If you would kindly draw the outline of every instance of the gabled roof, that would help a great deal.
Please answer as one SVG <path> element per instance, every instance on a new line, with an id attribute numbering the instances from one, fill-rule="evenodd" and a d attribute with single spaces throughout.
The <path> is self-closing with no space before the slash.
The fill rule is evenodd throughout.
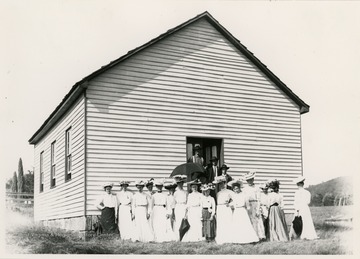
<path id="1" fill-rule="evenodd" d="M 274 74 L 239 41 L 206 11 L 205 12 L 171 29 L 143 45 L 132 50 L 123 56 L 98 69 L 75 84 L 61 102 L 42 125 L 29 140 L 29 144 L 36 144 L 46 133 L 62 116 L 67 110 L 86 89 L 87 82 L 93 78 L 114 66 L 129 58 L 135 54 L 189 25 L 203 18 L 204 18 L 211 24 L 244 55 L 251 61 L 291 99 L 299 106 L 301 114 L 307 113 L 310 106 L 302 100 L 293 92 Z"/>

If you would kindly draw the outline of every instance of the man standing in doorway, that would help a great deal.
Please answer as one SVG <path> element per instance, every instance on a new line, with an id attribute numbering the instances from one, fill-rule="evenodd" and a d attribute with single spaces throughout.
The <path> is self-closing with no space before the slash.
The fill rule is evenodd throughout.
<path id="1" fill-rule="evenodd" d="M 187 160 L 189 161 L 187 162 L 196 163 L 202 166 L 204 165 L 204 160 L 202 156 L 201 158 L 200 152 L 201 148 L 199 144 L 195 144 L 193 149 L 193 153 L 194 155 Z"/>

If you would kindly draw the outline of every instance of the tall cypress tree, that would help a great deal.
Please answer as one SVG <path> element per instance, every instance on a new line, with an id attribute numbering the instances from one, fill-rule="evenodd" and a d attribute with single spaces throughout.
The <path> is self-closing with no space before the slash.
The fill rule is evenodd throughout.
<path id="1" fill-rule="evenodd" d="M 18 192 L 20 193 L 24 192 L 24 182 L 25 178 L 24 180 L 23 167 L 22 160 L 20 157 L 18 167 Z"/>
<path id="2" fill-rule="evenodd" d="M 16 172 L 14 172 L 12 182 L 11 191 L 15 193 L 17 193 L 18 187 L 17 175 Z"/>

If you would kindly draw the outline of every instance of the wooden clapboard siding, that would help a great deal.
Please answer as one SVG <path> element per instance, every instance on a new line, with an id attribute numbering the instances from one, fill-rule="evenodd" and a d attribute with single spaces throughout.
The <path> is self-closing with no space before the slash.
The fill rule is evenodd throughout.
<path id="1" fill-rule="evenodd" d="M 295 187 L 291 180 L 302 173 L 300 108 L 211 25 L 203 18 L 172 35 L 156 43 L 119 64 L 111 68 L 89 81 L 87 92 L 87 215 L 98 213 L 93 204 L 96 196 L 102 192 L 100 187 L 103 182 L 108 181 L 147 179 L 151 177 L 167 177 L 175 166 L 186 161 L 186 136 L 223 138 L 224 142 L 224 159 L 231 168 L 229 173 L 235 176 L 241 176 L 246 170 L 257 170 L 257 183 L 263 183 L 270 178 L 279 178 L 287 211 L 292 208 Z M 119 187 L 114 187 L 115 193 Z"/>
<path id="2" fill-rule="evenodd" d="M 84 206 L 85 202 L 84 191 L 84 178 L 85 166 L 84 162 L 85 120 L 84 97 L 82 96 L 67 112 L 57 123 L 35 146 L 35 178 L 34 187 L 35 197 L 34 212 L 35 220 L 42 220 L 82 216 L 84 215 Z M 72 171 L 71 180 L 65 182 L 65 132 L 71 126 L 72 134 Z M 56 186 L 50 189 L 50 155 L 51 143 L 56 140 L 55 152 L 56 170 Z M 40 153 L 44 150 L 44 191 L 39 193 L 40 174 Z"/>

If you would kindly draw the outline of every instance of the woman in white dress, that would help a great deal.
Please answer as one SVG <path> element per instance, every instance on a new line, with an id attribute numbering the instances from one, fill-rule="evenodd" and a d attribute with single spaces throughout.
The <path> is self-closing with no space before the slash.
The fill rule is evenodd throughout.
<path id="1" fill-rule="evenodd" d="M 132 202 L 133 194 L 132 192 L 127 190 L 128 185 L 129 187 L 129 182 L 125 181 L 121 181 L 120 184 L 121 189 L 119 193 L 117 194 L 117 198 L 119 203 L 118 224 L 121 239 L 126 240 L 130 240 L 134 241 L 135 237 L 134 232 L 135 234 L 134 227 L 134 223 L 132 220 L 132 206 L 131 208 Z"/>
<path id="2" fill-rule="evenodd" d="M 153 234 L 150 225 L 149 220 L 151 212 L 151 205 L 150 207 L 151 202 L 149 196 L 142 191 L 145 185 L 145 181 L 139 181 L 134 184 L 138 188 L 138 192 L 134 194 L 132 202 L 132 218 L 135 224 L 135 228 L 136 240 L 143 242 L 150 242 L 154 240 Z"/>
<path id="3" fill-rule="evenodd" d="M 217 204 L 216 215 L 217 217 L 216 236 L 215 240 L 217 244 L 231 243 L 233 240 L 233 236 L 234 234 L 232 224 L 231 225 L 232 219 L 232 211 L 230 205 L 230 203 L 232 200 L 233 191 L 226 188 L 226 178 L 223 176 L 215 177 L 214 183 L 218 185 L 219 192 L 217 194 Z"/>
<path id="4" fill-rule="evenodd" d="M 202 212 L 201 204 L 202 194 L 198 190 L 201 183 L 197 178 L 195 181 L 189 182 L 191 191 L 188 196 L 186 208 L 186 216 L 189 222 L 190 228 L 185 234 L 182 240 L 184 242 L 196 242 L 204 240 L 202 236 L 202 224 L 201 220 Z"/>
<path id="5" fill-rule="evenodd" d="M 232 188 L 234 192 L 232 195 L 232 201 L 230 202 L 230 206 L 233 211 L 232 218 L 232 222 L 231 226 L 233 235 L 232 236 L 232 243 L 244 244 L 258 242 L 259 239 L 253 227 L 246 209 L 246 198 L 244 194 L 241 190 L 243 188 L 243 184 L 241 180 L 231 180 L 227 185 Z"/>
<path id="6" fill-rule="evenodd" d="M 188 176 L 184 175 L 179 175 L 181 176 L 176 176 L 174 177 L 177 183 L 177 188 L 174 194 L 175 204 L 174 215 L 175 213 L 174 230 L 174 231 L 176 235 L 176 240 L 180 242 L 180 236 L 179 231 L 182 220 L 185 216 L 186 210 L 186 206 L 188 194 L 183 188 L 183 185 Z"/>
<path id="7" fill-rule="evenodd" d="M 169 241 L 175 241 L 177 240 L 177 236 L 175 232 L 174 224 L 175 214 L 175 200 L 174 195 L 175 189 L 177 185 L 176 181 L 172 178 L 171 181 L 165 184 L 164 188 L 168 190 L 167 200 L 167 204 L 166 227 L 166 240 Z"/>
<path id="8" fill-rule="evenodd" d="M 168 241 L 167 239 L 166 232 L 167 210 L 167 196 L 166 194 L 162 192 L 162 187 L 163 189 L 164 182 L 160 180 L 159 180 L 155 182 L 155 186 L 157 190 L 157 192 L 153 194 L 152 199 L 153 208 L 152 213 L 153 221 L 153 225 L 154 241 L 157 242 L 163 242 Z"/>
<path id="9" fill-rule="evenodd" d="M 299 177 L 294 181 L 297 185 L 298 189 L 295 193 L 295 198 L 294 202 L 295 212 L 294 216 L 301 216 L 302 220 L 302 232 L 300 236 L 301 239 L 305 239 L 310 240 L 317 239 L 318 237 L 316 233 L 312 218 L 311 213 L 309 206 L 311 200 L 311 196 L 310 192 L 304 189 L 304 185 L 305 177 Z M 296 236 L 292 225 L 290 232 L 290 238 Z"/>

